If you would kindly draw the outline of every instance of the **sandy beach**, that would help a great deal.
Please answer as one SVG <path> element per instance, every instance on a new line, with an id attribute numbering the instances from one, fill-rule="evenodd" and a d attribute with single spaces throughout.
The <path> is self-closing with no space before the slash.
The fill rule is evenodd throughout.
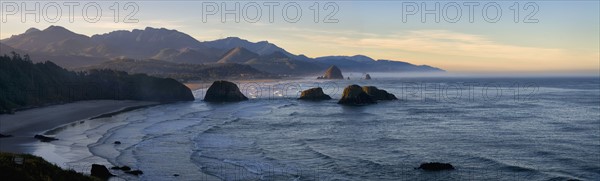
<path id="1" fill-rule="evenodd" d="M 57 105 L 21 111 L 13 115 L 0 115 L 0 133 L 6 135 L 12 135 L 12 137 L 6 138 L 0 138 L 0 151 L 6 152 L 25 153 L 29 152 L 25 144 L 30 142 L 37 141 L 33 136 L 47 130 L 66 124 L 95 117 L 103 114 L 121 111 L 121 110 L 133 107 L 148 106 L 158 104 L 157 102 L 135 101 L 98 100 L 91 101 L 81 101 L 67 104 Z"/>
<path id="2" fill-rule="evenodd" d="M 89 174 L 91 164 L 99 164 L 109 166 L 113 165 L 108 160 L 92 153 L 86 145 L 97 141 L 98 137 L 79 139 L 81 138 L 64 137 L 56 136 L 61 139 L 52 143 L 43 143 L 33 138 L 37 134 L 49 133 L 56 129 L 62 129 L 62 127 L 83 124 L 83 122 L 97 125 L 102 122 L 107 120 L 109 116 L 129 111 L 136 108 L 157 105 L 157 102 L 100 100 L 93 101 L 83 101 L 61 105 L 57 105 L 34 109 L 18 112 L 13 115 L 0 115 L 0 133 L 7 135 L 12 135 L 12 137 L 0 138 L 0 152 L 24 153 L 31 154 L 43 157 L 44 159 L 65 169 L 71 169 L 84 174 Z M 118 171 L 111 170 L 116 176 L 109 180 L 137 180 L 141 178 Z M 193 175 L 206 180 L 220 180 L 219 178 L 202 173 L 196 173 Z M 86 130 L 82 130 L 75 128 L 72 133 L 65 133 L 70 136 L 83 135 Z M 181 172 L 181 178 L 187 178 L 185 174 Z"/>

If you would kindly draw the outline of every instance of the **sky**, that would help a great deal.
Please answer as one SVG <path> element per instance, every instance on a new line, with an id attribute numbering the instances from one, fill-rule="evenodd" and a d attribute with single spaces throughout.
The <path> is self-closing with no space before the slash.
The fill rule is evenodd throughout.
<path id="1" fill-rule="evenodd" d="M 139 1 L 39 1 L 39 22 L 35 22 L 36 13 L 22 14 L 27 9 L 35 9 L 35 1 L 4 1 L 0 3 L 1 24 L 0 29 L 0 40 L 16 34 L 20 34 L 32 27 L 43 29 L 51 25 L 63 26 L 75 32 L 90 36 L 118 30 L 142 29 L 148 27 L 175 29 L 188 34 L 202 42 L 228 37 L 238 37 L 252 41 L 269 41 L 295 54 L 303 54 L 310 57 L 333 55 L 366 55 L 376 59 L 396 60 L 434 66 L 453 72 L 478 73 L 512 73 L 535 72 L 560 73 L 585 73 L 600 74 L 600 3 L 596 0 L 574 1 L 469 1 L 463 2 L 441 1 L 281 1 L 163 1 L 159 0 Z"/>

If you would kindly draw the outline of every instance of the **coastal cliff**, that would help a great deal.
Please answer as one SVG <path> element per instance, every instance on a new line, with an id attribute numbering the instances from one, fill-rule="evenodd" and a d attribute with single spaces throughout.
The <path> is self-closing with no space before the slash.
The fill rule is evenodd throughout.
<path id="1" fill-rule="evenodd" d="M 74 72 L 64 69 L 49 61 L 42 63 L 33 63 L 27 55 L 23 57 L 17 54 L 14 54 L 10 57 L 6 55 L 0 57 L 0 114 L 5 113 L 12 113 L 16 110 L 84 100 L 134 100 L 164 102 L 185 101 L 190 101 L 194 100 L 193 94 L 189 88 L 173 79 L 167 78 L 159 78 L 148 76 L 144 74 L 137 74 L 131 75 L 124 72 L 109 70 L 92 70 L 85 72 Z"/>

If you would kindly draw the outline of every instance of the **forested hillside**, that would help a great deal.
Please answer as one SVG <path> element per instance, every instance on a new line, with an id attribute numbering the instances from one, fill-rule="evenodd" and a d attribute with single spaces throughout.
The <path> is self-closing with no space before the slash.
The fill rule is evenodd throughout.
<path id="1" fill-rule="evenodd" d="M 127 72 L 132 74 L 141 73 L 159 77 L 176 79 L 181 81 L 200 80 L 239 79 L 253 79 L 276 78 L 276 76 L 257 70 L 248 65 L 244 65 L 232 63 L 214 64 L 182 64 L 156 60 L 142 60 L 123 59 L 106 62 L 99 65 L 91 66 L 80 68 L 80 70 L 101 69 L 107 69 Z"/>
<path id="2" fill-rule="evenodd" d="M 22 56 L 14 53 L 10 56 L 6 55 L 0 56 L 0 113 L 8 113 L 19 109 L 83 100 L 107 99 L 114 100 L 140 100 L 166 102 L 195 100 L 189 88 L 173 79 L 167 78 L 158 78 L 140 74 L 130 75 L 124 72 L 111 70 L 91 70 L 83 72 L 73 72 L 62 68 L 51 62 L 36 63 L 32 63 L 28 55 Z"/>

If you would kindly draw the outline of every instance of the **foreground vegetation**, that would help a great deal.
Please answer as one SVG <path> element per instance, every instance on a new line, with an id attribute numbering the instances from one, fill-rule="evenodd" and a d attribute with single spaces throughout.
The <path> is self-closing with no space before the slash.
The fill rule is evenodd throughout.
<path id="1" fill-rule="evenodd" d="M 0 178 L 3 180 L 37 181 L 44 180 L 49 180 L 47 181 L 56 180 L 83 181 L 97 181 L 99 179 L 78 173 L 72 170 L 64 170 L 57 166 L 46 161 L 42 158 L 27 154 L 17 154 L 0 152 Z"/>
<path id="2" fill-rule="evenodd" d="M 41 63 L 33 63 L 27 55 L 23 57 L 15 53 L 11 56 L 0 56 L 0 114 L 5 113 L 10 113 L 16 110 L 54 104 L 64 103 L 83 100 L 96 100 L 100 99 L 111 100 L 136 100 L 166 102 L 179 101 L 190 101 L 195 99 L 189 88 L 173 79 L 167 78 L 159 78 L 148 76 L 144 74 L 138 74 L 130 75 L 125 72 L 110 70 L 93 70 L 77 72 L 68 71 L 49 61 Z"/>

